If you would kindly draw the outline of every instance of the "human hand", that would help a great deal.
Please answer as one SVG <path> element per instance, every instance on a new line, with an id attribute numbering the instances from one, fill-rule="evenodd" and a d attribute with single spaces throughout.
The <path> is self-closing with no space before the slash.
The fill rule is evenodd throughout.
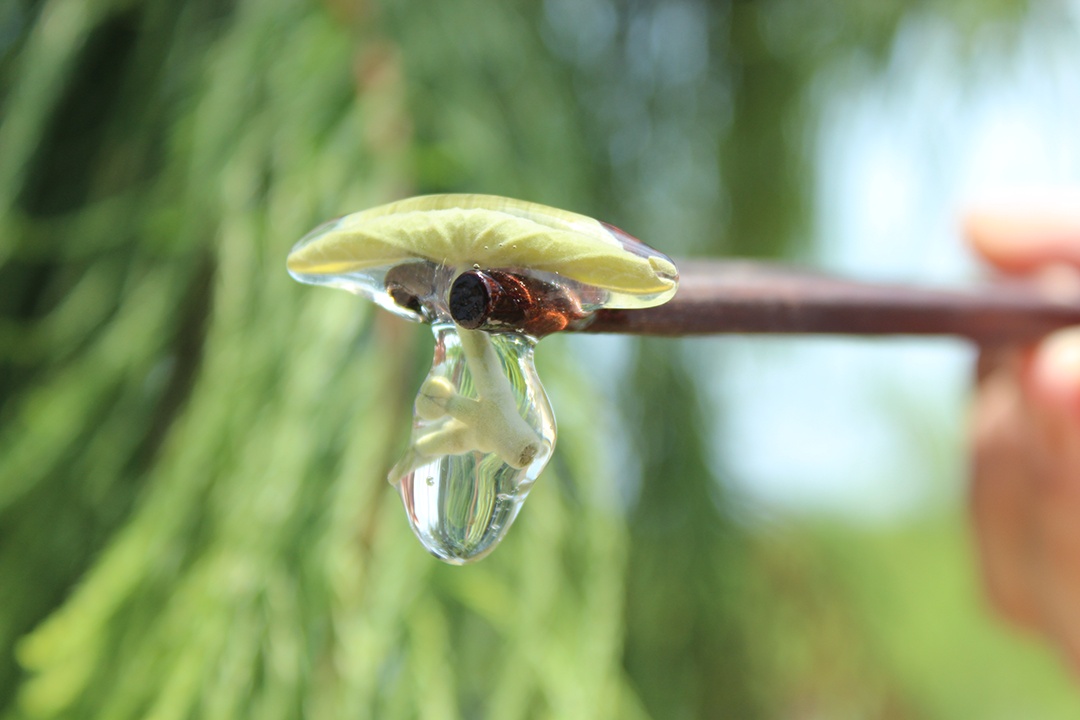
<path id="1" fill-rule="evenodd" d="M 981 357 L 973 428 L 973 475 L 971 505 L 984 582 L 993 606 L 1009 620 L 1046 636 L 1061 649 L 1076 675 L 1080 676 L 1080 327 L 1053 333 L 1032 349 L 985 349 Z M 1053 271 L 1055 281 L 1080 288 L 1080 188 L 974 210 L 968 214 L 965 231 L 974 249 L 1001 270 L 1011 275 Z"/>

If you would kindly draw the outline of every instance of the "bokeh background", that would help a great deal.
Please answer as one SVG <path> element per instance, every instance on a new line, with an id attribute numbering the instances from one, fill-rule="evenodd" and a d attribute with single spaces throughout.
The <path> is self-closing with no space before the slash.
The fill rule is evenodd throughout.
<path id="1" fill-rule="evenodd" d="M 384 474 L 406 442 L 412 397 L 431 358 L 427 329 L 380 315 L 347 294 L 298 286 L 283 272 L 290 245 L 320 220 L 416 193 L 485 191 L 560 206 L 608 220 L 672 255 L 776 257 L 876 279 L 959 282 L 979 275 L 956 232 L 962 202 L 996 187 L 1080 181 L 1080 6 L 1076 2 L 809 0 L 453 0 L 8 0 L 0 5 L 0 716 L 15 718 L 1080 718 L 1080 694 L 1050 650 L 994 621 L 981 596 L 964 509 L 964 431 L 972 350 L 955 341 L 724 338 L 681 341 L 599 337 L 547 338 L 537 356 L 560 426 L 559 448 L 505 543 L 481 564 L 455 569 L 428 557 L 413 539 Z"/>

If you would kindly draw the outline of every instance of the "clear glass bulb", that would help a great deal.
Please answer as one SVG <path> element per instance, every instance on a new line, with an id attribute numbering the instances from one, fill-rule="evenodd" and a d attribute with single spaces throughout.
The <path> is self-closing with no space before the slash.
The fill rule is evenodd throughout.
<path id="1" fill-rule="evenodd" d="M 448 563 L 461 564 L 482 558 L 499 543 L 514 520 L 532 486 L 552 455 L 556 437 L 554 415 L 533 364 L 534 338 L 518 333 L 491 333 L 461 328 L 451 323 L 433 325 L 436 341 L 433 365 L 416 398 L 411 441 L 405 455 L 390 472 L 389 481 L 398 488 L 412 529 L 428 551 Z"/>

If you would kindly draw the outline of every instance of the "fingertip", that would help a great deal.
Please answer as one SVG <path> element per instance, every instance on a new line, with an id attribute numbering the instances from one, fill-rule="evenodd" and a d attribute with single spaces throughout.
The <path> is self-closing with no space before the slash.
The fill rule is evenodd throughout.
<path id="1" fill-rule="evenodd" d="M 1006 195 L 985 198 L 970 204 L 962 223 L 964 235 L 973 249 L 1001 270 L 1011 273 L 1024 273 L 1051 262 L 1063 262 L 1080 267 L 1080 187 L 1015 190 Z"/>
<path id="2" fill-rule="evenodd" d="M 1043 340 L 1025 364 L 1025 383 L 1029 396 L 1040 406 L 1054 410 L 1058 414 L 1080 423 L 1080 327 L 1074 327 L 1055 332 Z"/>
<path id="3" fill-rule="evenodd" d="M 1008 273 L 1020 273 L 1031 267 L 1031 261 L 1026 258 L 1022 232 L 1022 228 L 1018 227 L 1014 218 L 1002 217 L 1001 213 L 984 208 L 969 211 L 963 219 L 962 226 L 964 237 L 973 250 L 997 268 Z"/>

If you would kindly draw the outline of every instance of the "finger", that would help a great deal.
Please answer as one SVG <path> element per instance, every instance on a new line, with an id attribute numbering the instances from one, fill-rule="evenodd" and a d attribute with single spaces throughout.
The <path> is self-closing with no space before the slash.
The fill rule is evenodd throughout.
<path id="1" fill-rule="evenodd" d="M 1061 648 L 1076 672 L 1080 674 L 1080 529 L 1077 524 L 1080 513 L 1080 494 L 1075 492 L 1065 498 L 1048 494 L 1038 497 L 1036 508 L 1038 550 L 1035 565 L 1035 585 L 1043 629 Z M 1080 472 L 1080 463 L 1075 463 L 1068 469 L 1074 475 Z"/>
<path id="2" fill-rule="evenodd" d="M 1016 192 L 1009 196 L 981 202 L 973 206 L 965 216 L 964 231 L 969 242 L 976 251 L 1002 270 L 1012 273 L 1024 273 L 1052 263 L 1064 263 L 1080 268 L 1080 187 L 1048 190 Z"/>
<path id="3" fill-rule="evenodd" d="M 1053 334 L 1040 345 L 1025 372 L 1024 382 L 1025 396 L 1038 432 L 1034 446 L 1039 481 L 1034 487 L 1036 495 L 1035 516 L 1037 551 L 1036 587 L 1044 625 L 1050 635 L 1059 643 L 1076 670 L 1080 673 L 1080 329 L 1071 329 Z"/>
<path id="4" fill-rule="evenodd" d="M 1021 366 L 1025 353 L 1012 346 L 992 346 L 981 348 L 976 362 L 976 379 L 980 388 L 993 375 L 1000 373 L 1010 382 L 1015 383 L 1019 382 Z"/>
<path id="5" fill-rule="evenodd" d="M 1022 626 L 1032 628 L 1041 627 L 1041 611 L 1035 595 L 1032 558 L 1033 552 L 1033 495 L 1029 448 L 1025 446 L 1025 421 L 1015 355 L 1009 365 L 1000 366 L 985 376 L 976 399 L 973 433 L 973 479 L 971 487 L 971 509 L 980 564 L 987 594 L 994 608 L 1005 617 Z"/>

